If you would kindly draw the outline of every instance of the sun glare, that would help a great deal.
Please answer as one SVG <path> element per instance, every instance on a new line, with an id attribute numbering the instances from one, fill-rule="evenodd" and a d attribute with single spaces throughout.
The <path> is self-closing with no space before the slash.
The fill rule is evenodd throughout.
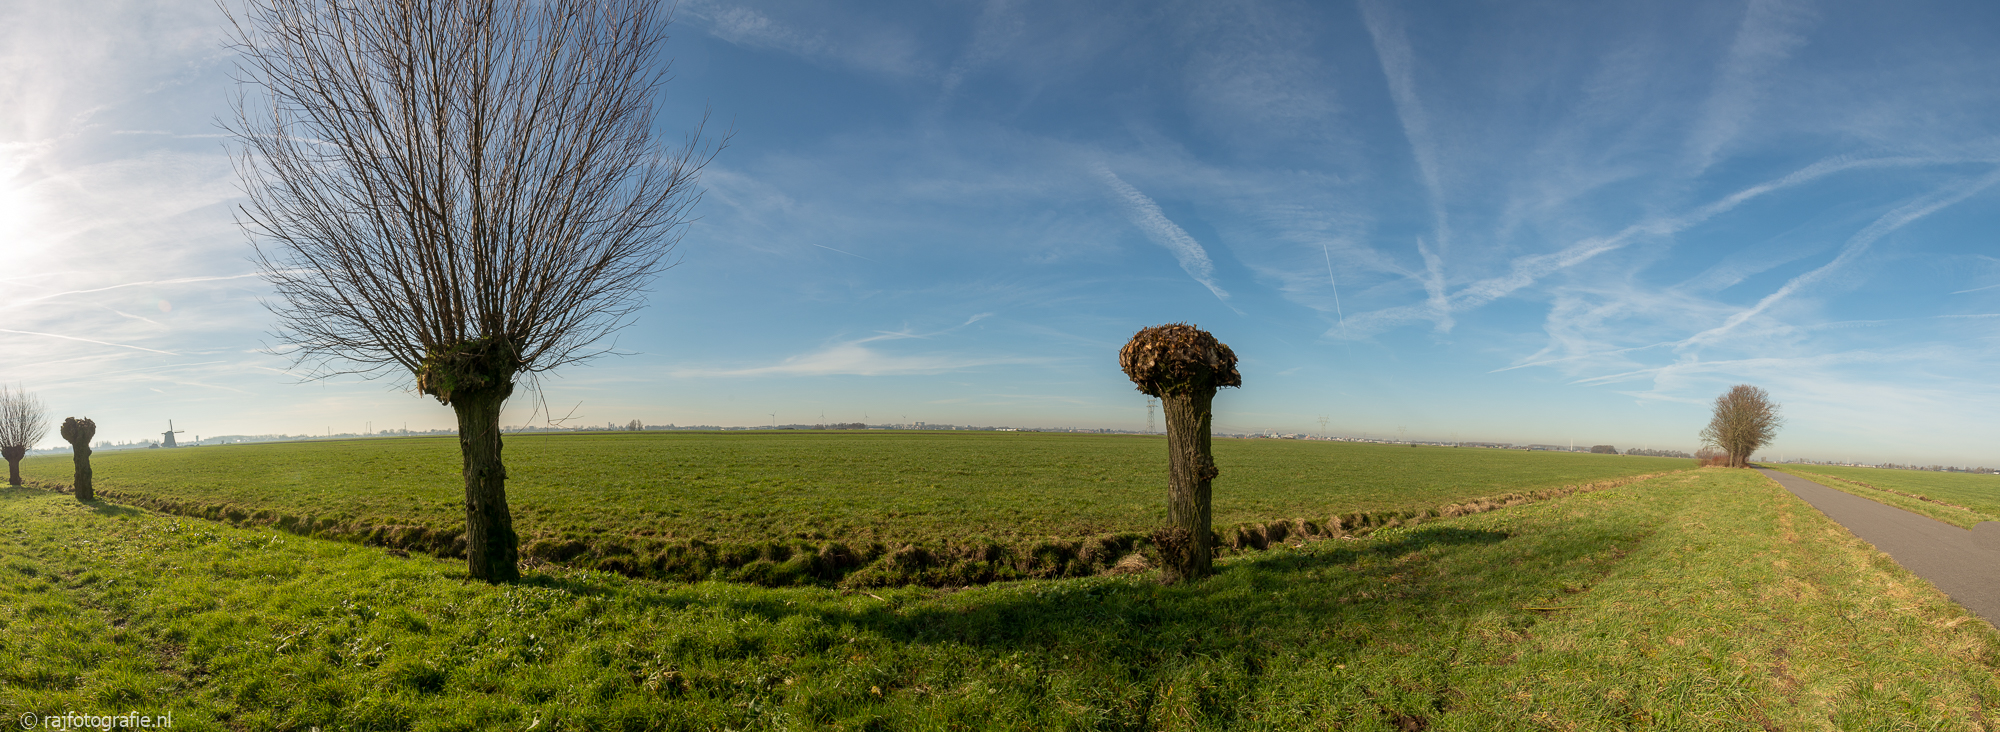
<path id="1" fill-rule="evenodd" d="M 26 162 L 20 152 L 0 144 L 0 249 L 16 257 L 26 254 L 36 247 L 30 236 L 33 226 L 33 211 L 30 202 L 30 193 L 21 178 Z"/>

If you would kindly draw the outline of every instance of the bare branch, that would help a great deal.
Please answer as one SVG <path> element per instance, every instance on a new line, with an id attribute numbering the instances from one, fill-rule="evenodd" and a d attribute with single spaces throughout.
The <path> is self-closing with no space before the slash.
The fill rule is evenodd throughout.
<path id="1" fill-rule="evenodd" d="M 31 449 L 46 438 L 50 423 L 46 407 L 39 397 L 25 390 L 18 385 L 11 389 L 0 383 L 0 448 Z"/>
<path id="2" fill-rule="evenodd" d="M 665 80 L 657 56 L 667 18 L 659 0 L 411 0 L 379 3 L 342 0 L 251 0 L 231 16 L 246 94 L 235 104 L 236 167 L 249 200 L 238 217 L 255 248 L 253 260 L 276 292 L 277 337 L 314 379 L 339 374 L 421 373 L 426 362 L 478 342 L 504 344 L 507 375 L 542 372 L 605 354 L 598 342 L 629 324 L 700 199 L 698 176 L 727 140 L 705 142 L 700 126 L 677 148 L 653 141 L 653 94 Z"/>

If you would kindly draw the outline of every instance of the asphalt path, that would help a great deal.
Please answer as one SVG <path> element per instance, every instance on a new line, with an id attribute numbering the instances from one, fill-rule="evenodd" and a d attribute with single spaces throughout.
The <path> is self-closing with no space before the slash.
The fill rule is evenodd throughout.
<path id="1" fill-rule="evenodd" d="M 1759 468 L 1760 471 L 1911 571 L 1932 583 L 1947 595 L 1993 625 L 2000 626 L 2000 522 L 1983 522 L 1968 530 L 1777 471 Z"/>

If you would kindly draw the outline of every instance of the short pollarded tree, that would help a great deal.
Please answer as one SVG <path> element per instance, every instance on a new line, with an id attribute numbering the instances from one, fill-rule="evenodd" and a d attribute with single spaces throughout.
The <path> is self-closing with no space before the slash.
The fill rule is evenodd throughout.
<path id="1" fill-rule="evenodd" d="M 1241 387 L 1234 352 L 1209 333 L 1187 324 L 1168 324 L 1140 330 L 1120 352 L 1120 366 L 1141 392 L 1160 399 L 1165 412 L 1170 471 L 1168 526 L 1153 537 L 1162 555 L 1166 582 L 1203 578 L 1212 573 L 1211 482 L 1219 473 L 1211 454 L 1212 401 L 1218 387 Z"/>
<path id="2" fill-rule="evenodd" d="M 17 386 L 12 389 L 0 383 L 0 456 L 8 462 L 10 486 L 22 486 L 22 481 L 19 470 L 19 461 L 25 456 L 26 452 L 44 439 L 48 430 L 47 410 L 38 397 Z"/>
<path id="3" fill-rule="evenodd" d="M 1726 464 L 1731 467 L 1747 467 L 1751 456 L 1758 450 L 1770 443 L 1783 423 L 1779 405 L 1772 401 L 1766 390 L 1750 385 L 1737 385 L 1715 399 L 1711 422 L 1699 433 L 1703 444 L 1717 448 L 1726 455 Z"/>
<path id="4" fill-rule="evenodd" d="M 467 564 L 472 577 L 499 583 L 518 579 L 518 542 L 506 498 L 499 413 L 518 384 L 545 371 L 607 353 L 603 339 L 630 322 L 699 200 L 698 174 L 721 146 L 703 143 L 699 126 L 679 147 L 653 140 L 655 94 L 666 79 L 659 52 L 668 18 L 660 0 L 437 0 L 430 2 L 349 2 L 345 0 L 250 0 L 232 17 L 243 88 L 261 95 L 237 104 L 238 170 L 249 198 L 241 218 L 264 277 L 277 291 L 278 336 L 316 379 L 342 373 L 410 375 L 417 391 L 453 408 L 458 420 L 465 491 Z"/>
<path id="5" fill-rule="evenodd" d="M 96 428 L 94 421 L 88 418 L 71 418 L 65 419 L 60 429 L 60 435 L 72 446 L 74 469 L 74 494 L 78 501 L 94 501 L 93 475 L 90 463 L 91 448 L 89 443 L 95 434 Z"/>

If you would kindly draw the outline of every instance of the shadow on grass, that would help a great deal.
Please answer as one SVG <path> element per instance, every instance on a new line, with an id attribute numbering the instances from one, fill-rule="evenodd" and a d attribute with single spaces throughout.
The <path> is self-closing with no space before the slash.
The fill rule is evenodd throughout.
<path id="1" fill-rule="evenodd" d="M 0 500 L 14 501 L 49 497 L 53 493 L 60 495 L 74 496 L 67 490 L 55 490 L 44 484 L 32 486 L 0 486 Z M 87 508 L 100 515 L 108 517 L 123 517 L 143 515 L 147 512 L 132 507 L 108 502 L 99 498 L 88 501 L 77 501 L 76 504 Z"/>
<path id="2" fill-rule="evenodd" d="M 89 507 L 98 514 L 109 517 L 123 517 L 144 515 L 145 512 L 132 507 L 106 502 L 100 499 L 78 503 Z"/>
<path id="3" fill-rule="evenodd" d="M 1394 636 L 1413 627 L 1457 627 L 1464 617 L 1524 604 L 1558 591 L 1559 581 L 1545 573 L 1538 577 L 1524 556 L 1554 549 L 1558 560 L 1603 551 L 1604 542 L 1584 541 L 1561 547 L 1540 540 L 1512 551 L 1489 551 L 1507 545 L 1510 533 L 1451 527 L 1412 529 L 1391 540 L 1324 541 L 1299 549 L 1264 552 L 1235 559 L 1208 580 L 1165 587 L 1151 581 L 1088 579 L 1007 583 L 979 588 L 962 596 L 886 591 L 883 600 L 852 609 L 825 602 L 788 601 L 787 593 L 751 590 L 707 595 L 688 585 L 661 585 L 640 602 L 666 607 L 719 606 L 777 623 L 797 616 L 874 633 L 897 644 L 960 644 L 1003 650 L 1071 649 L 1100 655 L 1117 663 L 1149 663 L 1161 657 L 1204 654 L 1247 662 L 1306 641 L 1341 635 L 1356 643 L 1377 635 Z M 522 583 L 589 596 L 619 595 L 624 589 L 597 576 L 532 573 Z"/>

